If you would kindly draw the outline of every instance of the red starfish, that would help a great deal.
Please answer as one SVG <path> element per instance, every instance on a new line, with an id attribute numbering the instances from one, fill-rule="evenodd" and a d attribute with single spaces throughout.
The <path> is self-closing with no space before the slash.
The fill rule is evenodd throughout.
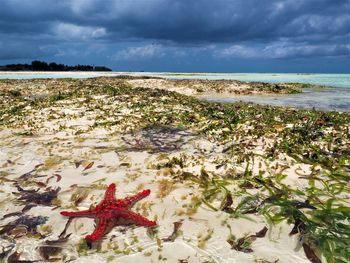
<path id="1" fill-rule="evenodd" d="M 74 217 L 95 217 L 97 224 L 92 234 L 86 236 L 85 239 L 90 246 L 92 242 L 94 242 L 102 238 L 104 234 L 108 233 L 109 228 L 117 224 L 121 225 L 132 224 L 139 226 L 151 227 L 156 225 L 156 221 L 151 221 L 144 217 L 129 210 L 136 202 L 146 197 L 150 194 L 150 190 L 145 190 L 136 194 L 136 195 L 122 199 L 116 199 L 115 196 L 116 185 L 112 183 L 108 187 L 105 194 L 104 200 L 100 201 L 102 202 L 94 208 L 87 210 L 75 212 L 62 211 L 61 213 L 63 216 Z"/>

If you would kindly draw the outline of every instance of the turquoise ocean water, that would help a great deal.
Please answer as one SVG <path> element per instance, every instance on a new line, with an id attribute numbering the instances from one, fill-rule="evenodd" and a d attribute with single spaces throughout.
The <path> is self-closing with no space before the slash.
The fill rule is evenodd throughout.
<path id="1" fill-rule="evenodd" d="M 166 73 L 153 74 L 155 75 L 174 78 L 201 79 L 230 79 L 244 81 L 257 81 L 273 83 L 285 82 L 292 83 L 296 82 L 299 83 L 313 84 L 346 88 L 350 88 L 350 74 L 283 74 L 261 73 L 206 73 L 195 75 L 187 74 L 177 75 Z"/>
<path id="2" fill-rule="evenodd" d="M 301 94 L 279 95 L 256 95 L 224 97 L 200 97 L 203 99 L 211 101 L 224 102 L 247 101 L 258 103 L 293 107 L 304 108 L 313 108 L 324 110 L 333 110 L 350 112 L 350 74 L 284 74 L 262 73 L 169 73 L 147 72 L 61 72 L 57 73 L 21 72 L 16 72 L 10 73 L 4 72 L 0 72 L 0 79 L 22 79 L 45 78 L 85 78 L 103 76 L 113 76 L 122 75 L 141 76 L 145 75 L 175 79 L 208 79 L 213 80 L 224 79 L 228 79 L 244 81 L 257 81 L 273 83 L 285 82 L 294 83 L 294 82 L 301 83 L 322 85 L 336 87 L 329 89 L 307 89 Z"/>
<path id="3" fill-rule="evenodd" d="M 292 73 L 288 74 L 258 73 L 175 73 L 141 72 L 56 72 L 45 73 L 35 72 L 13 72 L 9 73 L 5 72 L 0 72 L 0 79 L 22 79 L 45 78 L 85 78 L 101 76 L 131 75 L 141 76 L 143 75 L 179 79 L 229 79 L 245 81 L 258 81 L 275 83 L 282 82 L 294 82 L 332 86 L 337 87 L 350 88 L 350 74 L 296 74 Z"/>

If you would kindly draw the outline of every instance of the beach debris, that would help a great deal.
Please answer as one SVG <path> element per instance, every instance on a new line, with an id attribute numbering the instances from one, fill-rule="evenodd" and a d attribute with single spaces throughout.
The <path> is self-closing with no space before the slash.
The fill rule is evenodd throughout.
<path id="1" fill-rule="evenodd" d="M 12 180 L 4 177 L 0 177 L 0 183 L 5 182 L 9 182 L 16 183 L 17 181 L 16 180 Z"/>
<path id="2" fill-rule="evenodd" d="M 205 249 L 207 244 L 208 240 L 211 239 L 212 236 L 214 232 L 214 230 L 215 229 L 211 228 L 199 234 L 197 238 L 198 238 L 198 241 L 197 246 L 202 249 Z"/>
<path id="3" fill-rule="evenodd" d="M 34 217 L 26 215 L 23 215 L 17 219 L 1 227 L 3 228 L 0 231 L 0 235 L 5 234 L 10 234 L 10 230 L 11 231 L 17 228 L 15 227 L 21 226 L 25 227 L 27 232 L 31 232 L 36 233 L 36 230 L 37 226 L 44 224 L 48 219 L 48 217 L 38 216 Z"/>
<path id="4" fill-rule="evenodd" d="M 130 168 L 132 164 L 128 162 L 122 162 L 124 163 L 120 163 L 119 167 L 125 167 Z"/>
<path id="5" fill-rule="evenodd" d="M 165 242 L 174 242 L 177 237 L 178 237 L 180 233 L 180 229 L 183 223 L 183 220 L 181 220 L 173 223 L 174 227 L 172 234 L 168 237 L 166 238 L 161 239 Z"/>
<path id="6" fill-rule="evenodd" d="M 53 174 L 53 175 L 47 178 L 46 183 L 47 185 L 51 179 L 55 177 L 56 177 L 56 182 L 59 182 L 62 178 L 63 177 L 59 174 Z"/>
<path id="7" fill-rule="evenodd" d="M 5 214 L 2 219 L 9 218 L 7 217 L 19 216 L 23 214 L 23 212 L 14 212 L 6 214 Z"/>
<path id="8" fill-rule="evenodd" d="M 32 177 L 32 173 L 36 171 L 36 169 L 32 169 L 32 170 L 23 174 L 19 177 L 18 178 L 18 179 L 23 180 L 24 180 L 30 177 L 31 175 Z"/>
<path id="9" fill-rule="evenodd" d="M 22 213 L 24 213 L 28 211 L 32 208 L 38 206 L 35 204 L 28 204 L 24 206 L 22 210 Z"/>
<path id="10" fill-rule="evenodd" d="M 41 188 L 45 188 L 48 186 L 46 184 L 42 182 L 33 181 L 31 182 Z"/>
<path id="11" fill-rule="evenodd" d="M 92 243 L 97 241 L 101 239 L 114 225 L 123 225 L 134 224 L 138 226 L 142 226 L 149 227 L 157 225 L 155 221 L 151 221 L 144 217 L 140 215 L 129 210 L 136 202 L 146 197 L 150 194 L 150 190 L 145 190 L 136 194 L 136 195 L 122 199 L 115 199 L 116 184 L 112 183 L 108 187 L 105 193 L 105 197 L 95 208 L 91 208 L 87 210 L 75 212 L 63 211 L 62 210 L 61 215 L 69 217 L 95 217 L 97 225 L 93 233 L 86 236 L 85 239 L 89 247 L 91 247 Z"/>
<path id="12" fill-rule="evenodd" d="M 71 218 L 68 219 L 64 228 L 64 229 L 59 236 L 59 238 L 66 236 L 66 233 L 68 228 L 73 220 L 72 216 Z"/>
<path id="13" fill-rule="evenodd" d="M 9 253 L 16 247 L 15 241 L 14 240 L 10 240 L 7 238 L 1 238 L 0 241 L 0 261 L 6 258 Z"/>
<path id="14" fill-rule="evenodd" d="M 63 249 L 63 244 L 67 242 L 69 237 L 71 234 L 66 235 L 68 236 L 60 237 L 56 240 L 47 240 L 41 245 L 37 248 L 39 252 L 43 259 L 47 262 L 51 262 L 63 260 L 62 259 L 61 257 L 54 257 L 60 255 Z"/>
<path id="15" fill-rule="evenodd" d="M 8 257 L 7 262 L 10 263 L 30 263 L 39 262 L 39 260 L 22 260 L 20 259 L 21 253 L 20 253 L 16 251 L 17 252 L 15 252 Z"/>
<path id="16" fill-rule="evenodd" d="M 45 164 L 39 164 L 35 166 L 34 169 L 33 169 L 30 171 L 21 175 L 21 176 L 17 178 L 20 180 L 25 180 L 32 176 L 32 173 L 36 171 L 39 167 L 43 166 Z"/>
<path id="17" fill-rule="evenodd" d="M 252 240 L 248 237 L 244 237 L 237 240 L 237 241 L 232 237 L 233 238 L 229 238 L 227 241 L 230 245 L 232 249 L 242 252 L 247 253 L 252 253 L 253 251 L 253 249 L 251 247 Z"/>
<path id="18" fill-rule="evenodd" d="M 16 239 L 17 238 L 24 236 L 26 236 L 28 233 L 28 227 L 24 225 L 19 225 L 17 226 L 13 229 L 8 232 L 9 235 Z"/>
<path id="19" fill-rule="evenodd" d="M 289 234 L 291 236 L 295 234 L 300 233 L 302 234 L 306 232 L 306 226 L 304 222 L 298 217 L 299 218 L 295 218 L 295 220 L 293 228 Z"/>
<path id="20" fill-rule="evenodd" d="M 231 206 L 233 203 L 232 195 L 229 193 L 227 193 L 225 199 L 224 203 L 221 209 L 223 211 L 229 213 L 233 213 L 234 211 Z"/>
<path id="21" fill-rule="evenodd" d="M 268 230 L 269 229 L 265 226 L 263 229 L 255 233 L 256 234 L 251 236 L 251 237 L 260 238 L 261 238 L 265 237 Z"/>
<path id="22" fill-rule="evenodd" d="M 174 181 L 166 179 L 162 179 L 158 181 L 158 185 L 157 198 L 163 198 L 170 194 L 176 187 L 174 184 Z"/>
<path id="23" fill-rule="evenodd" d="M 82 160 L 74 162 L 76 168 L 80 168 L 78 167 L 85 161 Z"/>
<path id="24" fill-rule="evenodd" d="M 52 205 L 52 201 L 56 199 L 59 192 L 61 188 L 59 187 L 55 189 L 53 189 L 49 188 L 49 190 L 45 192 L 41 193 L 38 193 L 38 190 L 23 190 L 22 188 L 20 195 L 21 195 L 17 200 L 25 204 L 25 206 L 22 211 L 27 211 L 29 210 L 36 205 L 41 205 L 50 206 Z"/>
<path id="25" fill-rule="evenodd" d="M 16 188 L 17 188 L 18 192 L 25 193 L 35 193 L 39 191 L 39 189 L 33 190 L 35 189 L 29 189 L 31 190 L 24 189 L 20 186 L 17 184 L 15 184 Z"/>
<path id="26" fill-rule="evenodd" d="M 70 201 L 74 202 L 74 205 L 77 206 L 84 200 L 85 200 L 87 196 L 88 196 L 91 191 L 91 189 L 84 187 L 77 187 L 74 191 L 71 196 Z"/>
<path id="27" fill-rule="evenodd" d="M 256 240 L 258 238 L 264 238 L 269 228 L 265 227 L 263 229 L 257 232 L 253 235 L 246 236 L 241 238 L 236 241 L 233 235 L 227 241 L 231 246 L 232 249 L 242 252 L 247 253 L 252 253 L 253 251 L 253 249 L 251 247 L 252 242 Z"/>
<path id="28" fill-rule="evenodd" d="M 167 152 L 177 151 L 189 141 L 193 138 L 193 134 L 187 130 L 177 128 L 169 126 L 150 125 L 137 132 L 130 134 L 128 134 L 122 137 L 123 141 L 127 144 L 127 149 L 131 151 L 142 151 L 146 150 L 150 153 Z"/>
<path id="29" fill-rule="evenodd" d="M 322 263 L 322 262 L 318 257 L 314 251 L 309 245 L 304 242 L 303 243 L 302 245 L 306 256 L 310 261 L 310 262 L 315 263 Z"/>
<path id="30" fill-rule="evenodd" d="M 92 162 L 91 162 L 86 166 L 85 167 L 83 171 L 85 171 L 91 168 L 92 168 L 92 167 L 94 164 L 93 160 Z"/>
<path id="31" fill-rule="evenodd" d="M 147 235 L 150 239 L 155 240 L 153 239 L 158 239 L 158 235 L 159 229 L 156 227 L 151 227 L 147 228 Z"/>

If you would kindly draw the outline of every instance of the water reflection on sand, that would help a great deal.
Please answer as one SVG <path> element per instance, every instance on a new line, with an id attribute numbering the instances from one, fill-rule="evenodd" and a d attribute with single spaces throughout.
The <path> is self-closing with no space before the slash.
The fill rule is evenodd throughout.
<path id="1" fill-rule="evenodd" d="M 260 104 L 266 104 L 280 106 L 284 106 L 300 108 L 313 108 L 328 111 L 334 111 L 350 112 L 350 89 L 346 88 L 329 88 L 325 89 L 305 89 L 303 93 L 295 94 L 275 95 L 277 94 L 265 95 L 248 95 L 236 96 L 238 95 L 228 96 L 199 96 L 199 98 L 208 101 L 228 103 L 233 102 L 241 101 L 248 102 L 252 102 Z"/>

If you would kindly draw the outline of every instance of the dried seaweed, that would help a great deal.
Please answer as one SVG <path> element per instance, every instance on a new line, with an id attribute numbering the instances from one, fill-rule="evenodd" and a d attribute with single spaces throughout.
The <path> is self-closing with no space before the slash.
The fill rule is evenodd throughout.
<path id="1" fill-rule="evenodd" d="M 231 246 L 232 249 L 242 252 L 247 253 L 252 253 L 253 251 L 253 249 L 251 247 L 252 242 L 256 240 L 256 238 L 264 238 L 269 228 L 265 227 L 263 229 L 257 232 L 253 235 L 246 236 L 241 238 L 236 241 L 234 237 L 232 235 L 227 241 Z"/>
<path id="2" fill-rule="evenodd" d="M 224 204 L 221 209 L 223 211 L 229 213 L 233 213 L 233 210 L 231 206 L 232 206 L 233 202 L 232 195 L 228 193 L 226 196 L 226 198 Z"/>
<path id="3" fill-rule="evenodd" d="M 36 233 L 36 230 L 37 226 L 44 224 L 48 219 L 48 217 L 39 216 L 33 217 L 26 215 L 24 215 L 19 218 L 1 227 L 3 228 L 0 231 L 0 235 L 4 234 L 8 234 L 11 230 L 15 229 L 18 225 L 21 225 L 26 226 L 29 232 L 33 232 Z"/>
<path id="4" fill-rule="evenodd" d="M 88 196 L 91 191 L 91 189 L 87 189 L 86 187 L 77 187 L 72 194 L 70 199 L 73 203 L 74 201 L 74 205 L 77 206 L 84 200 L 85 200 L 87 196 Z"/>
<path id="5" fill-rule="evenodd" d="M 33 190 L 35 189 L 29 189 L 31 190 L 24 189 L 21 187 L 16 183 L 15 185 L 17 189 L 20 193 L 26 193 L 30 194 L 35 193 L 39 191 L 39 189 Z"/>
<path id="6" fill-rule="evenodd" d="M 46 184 L 42 182 L 33 181 L 31 182 L 41 188 L 45 188 L 48 186 Z"/>
<path id="7" fill-rule="evenodd" d="M 21 175 L 21 176 L 17 178 L 20 180 L 26 180 L 27 179 L 31 176 L 33 175 L 31 174 L 37 170 L 35 169 L 34 169 L 30 171 Z"/>
<path id="8" fill-rule="evenodd" d="M 25 173 L 18 177 L 19 180 L 26 180 L 30 177 L 31 177 L 33 172 L 35 172 L 38 168 L 42 166 L 44 164 L 39 164 L 35 166 L 34 169 L 33 169 L 30 171 L 26 173 Z"/>
<path id="9" fill-rule="evenodd" d="M 39 260 L 22 260 L 20 259 L 21 253 L 20 253 L 16 251 L 16 252 L 10 255 L 7 260 L 8 263 L 30 263 L 39 262 Z"/>
<path id="10" fill-rule="evenodd" d="M 161 239 L 165 242 L 174 242 L 175 240 L 179 235 L 179 231 L 183 223 L 183 220 L 181 220 L 173 223 L 174 227 L 172 234 L 168 237 L 166 238 Z"/>
<path id="11" fill-rule="evenodd" d="M 169 126 L 150 125 L 135 133 L 129 134 L 122 137 L 123 141 L 126 143 L 127 147 L 126 149 L 130 151 L 142 151 L 146 150 L 150 153 L 167 152 L 177 151 L 190 140 L 194 137 L 190 132 L 185 130 Z"/>
<path id="12" fill-rule="evenodd" d="M 33 204 L 40 205 L 44 205 L 48 206 L 52 205 L 52 201 L 57 198 L 58 192 L 59 192 L 61 188 L 59 187 L 55 189 L 49 189 L 49 190 L 45 192 L 39 193 L 36 191 L 31 190 L 27 190 L 21 191 L 20 195 L 21 195 L 17 200 L 27 205 L 31 205 Z"/>
<path id="13" fill-rule="evenodd" d="M 11 252 L 16 246 L 15 243 L 12 242 L 6 246 L 2 245 L 1 244 L 0 251 L 0 261 L 8 256 Z"/>
<path id="14" fill-rule="evenodd" d="M 294 225 L 290 233 L 289 234 L 290 236 L 295 234 L 300 233 L 302 234 L 306 232 L 306 226 L 304 222 L 299 218 L 296 218 L 294 224 Z"/>
<path id="15" fill-rule="evenodd" d="M 86 167 L 82 170 L 85 171 L 89 169 L 93 167 L 92 166 L 94 165 L 94 162 L 90 162 L 87 166 L 84 166 Z"/>
<path id="16" fill-rule="evenodd" d="M 14 212 L 6 214 L 5 214 L 2 219 L 3 219 L 14 216 L 19 216 L 23 214 L 23 212 Z"/>
<path id="17" fill-rule="evenodd" d="M 23 213 L 24 213 L 28 211 L 32 208 L 38 206 L 35 204 L 27 204 L 23 207 L 22 212 Z"/>
<path id="18" fill-rule="evenodd" d="M 41 245 L 36 249 L 38 249 L 40 254 L 45 261 L 53 262 L 56 261 L 62 260 L 62 258 L 60 257 L 55 257 L 59 255 L 60 255 L 63 249 L 62 245 L 67 242 L 69 237 L 72 234 L 70 234 L 64 237 L 60 237 L 59 239 L 55 240 L 47 240 Z"/>
<path id="19" fill-rule="evenodd" d="M 256 234 L 252 236 L 255 236 L 257 238 L 261 238 L 265 237 L 268 230 L 269 229 L 265 226 L 263 229 L 255 233 Z"/>
<path id="20" fill-rule="evenodd" d="M 252 242 L 251 238 L 247 237 L 242 237 L 236 241 L 232 238 L 233 239 L 228 239 L 227 241 L 230 245 L 232 249 L 242 252 L 247 253 L 252 253 L 253 251 L 253 249 L 251 249 L 251 242 Z"/>
<path id="21" fill-rule="evenodd" d="M 311 261 L 309 262 L 316 263 L 322 263 L 322 262 L 317 256 L 311 247 L 305 243 L 303 243 L 303 246 L 302 244 L 306 257 Z"/>
<path id="22" fill-rule="evenodd" d="M 59 238 L 62 238 L 66 236 L 66 233 L 68 228 L 73 220 L 73 218 L 69 218 L 66 223 L 64 229 L 59 236 Z"/>
<path id="23" fill-rule="evenodd" d="M 56 182 L 59 182 L 62 178 L 63 177 L 59 174 L 55 174 L 53 175 L 48 178 L 47 177 L 46 184 L 48 184 L 51 179 L 55 177 L 56 177 Z"/>
<path id="24" fill-rule="evenodd" d="M 85 161 L 82 160 L 74 162 L 76 168 L 80 168 L 78 167 Z"/>

